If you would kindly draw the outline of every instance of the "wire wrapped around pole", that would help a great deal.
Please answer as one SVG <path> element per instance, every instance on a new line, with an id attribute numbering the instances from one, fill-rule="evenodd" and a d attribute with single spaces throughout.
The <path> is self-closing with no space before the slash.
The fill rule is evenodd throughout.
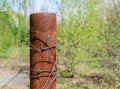
<path id="1" fill-rule="evenodd" d="M 56 14 L 54 13 L 35 13 L 30 15 L 30 89 L 56 89 L 56 57 Z"/>

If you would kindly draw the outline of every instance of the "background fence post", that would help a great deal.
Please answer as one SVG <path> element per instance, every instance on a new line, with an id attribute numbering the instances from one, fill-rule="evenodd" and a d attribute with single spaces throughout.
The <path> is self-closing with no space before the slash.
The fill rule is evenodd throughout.
<path id="1" fill-rule="evenodd" d="M 35 13 L 30 15 L 30 89 L 56 89 L 56 14 L 54 13 Z"/>

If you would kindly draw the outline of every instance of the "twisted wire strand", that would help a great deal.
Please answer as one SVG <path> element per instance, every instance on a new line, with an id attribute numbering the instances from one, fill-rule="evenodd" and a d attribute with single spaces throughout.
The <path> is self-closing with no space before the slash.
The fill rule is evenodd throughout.
<path id="1" fill-rule="evenodd" d="M 20 69 L 17 74 L 13 76 L 10 80 L 6 81 L 8 82 L 4 84 L 1 88 L 2 89 L 3 89 L 13 80 L 21 73 L 22 73 L 24 69 Z"/>
<path id="2" fill-rule="evenodd" d="M 53 83 L 56 79 L 57 72 L 56 71 L 58 70 L 54 69 L 56 66 L 56 61 L 55 61 L 51 69 L 52 70 L 40 70 L 39 68 L 39 70 L 27 68 L 23 68 L 19 70 L 15 76 L 14 76 L 9 80 L 7 80 L 9 81 L 0 88 L 3 89 L 12 81 L 21 73 L 25 70 L 27 69 L 27 70 L 31 71 L 35 71 L 40 73 L 44 72 L 48 72 L 50 74 L 44 75 L 39 75 L 41 74 L 37 75 L 32 75 L 30 76 L 29 74 L 30 78 L 34 78 L 47 77 L 46 81 L 42 89 L 50 89 L 50 87 L 51 87 Z M 56 48 L 56 45 L 49 46 L 46 41 L 47 47 L 43 48 L 40 48 L 40 49 L 35 46 L 29 41 L 28 40 L 30 47 L 30 49 L 34 49 L 41 53 L 42 52 L 49 50 L 50 50 L 50 51 L 52 54 L 52 56 L 48 57 L 48 54 L 47 56 L 46 54 L 47 58 L 51 58 L 50 57 L 54 59 L 55 59 L 56 55 L 57 54 L 54 55 L 53 51 L 50 49 Z M 56 43 L 56 40 L 55 39 L 51 39 L 51 37 L 49 37 L 45 34 L 44 33 L 40 33 L 39 31 L 30 30 L 30 31 L 35 33 L 40 34 L 47 38 L 47 40 L 55 41 Z M 49 78 L 52 77 L 53 76 L 55 77 L 51 80 L 50 84 L 48 84 L 49 82 Z"/>
<path id="3" fill-rule="evenodd" d="M 54 70 L 54 69 L 56 65 L 56 61 L 55 61 L 51 69 L 52 70 L 46 71 L 49 72 L 49 75 L 39 75 L 41 74 L 32 76 L 31 77 L 37 78 L 41 77 L 46 76 L 47 78 L 44 85 L 42 89 L 49 89 L 52 85 L 56 78 L 56 70 Z M 43 52 L 47 50 L 50 50 L 53 56 L 54 59 L 56 56 L 57 55 L 54 55 L 53 51 L 51 49 L 56 47 L 56 45 L 50 46 L 47 44 L 47 41 L 46 43 L 47 47 L 46 48 L 42 48 L 40 49 L 36 47 L 30 42 L 31 47 L 32 45 L 32 50 L 34 48 L 35 49 L 39 52 Z M 49 40 L 55 41 L 57 40 L 52 39 L 46 35 L 42 33 L 39 32 L 39 31 L 29 30 L 32 32 L 36 32 L 34 33 L 40 34 L 46 37 L 48 41 Z M 54 75 L 55 76 L 51 81 L 51 82 L 52 83 L 48 84 L 49 82 L 49 78 Z M 47 58 L 50 58 L 48 56 L 47 54 Z M 35 70 L 38 71 L 40 70 Z M 43 69 L 43 71 L 44 71 L 44 70 Z"/>

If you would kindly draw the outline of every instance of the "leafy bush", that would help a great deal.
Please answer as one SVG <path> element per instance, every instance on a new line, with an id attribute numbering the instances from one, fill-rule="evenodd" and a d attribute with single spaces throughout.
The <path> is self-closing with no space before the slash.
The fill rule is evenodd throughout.
<path id="1" fill-rule="evenodd" d="M 0 18 L 0 25 L 1 23 L 0 30 L 0 34 L 3 34 L 1 35 L 0 36 L 0 57 L 6 57 L 10 56 L 8 55 L 9 53 L 9 49 L 13 46 L 19 46 L 23 44 L 23 42 L 25 46 L 25 43 L 28 39 L 29 35 L 28 37 L 28 32 L 26 20 L 24 16 L 16 12 L 9 10 L 7 11 L 1 11 L 0 14 L 1 15 Z"/>

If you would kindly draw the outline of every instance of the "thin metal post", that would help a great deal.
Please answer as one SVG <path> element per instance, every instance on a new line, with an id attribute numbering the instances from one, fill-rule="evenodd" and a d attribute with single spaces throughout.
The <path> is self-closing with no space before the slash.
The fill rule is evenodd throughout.
<path id="1" fill-rule="evenodd" d="M 30 89 L 56 89 L 56 57 L 56 14 L 54 13 L 35 13 L 30 15 Z"/>

